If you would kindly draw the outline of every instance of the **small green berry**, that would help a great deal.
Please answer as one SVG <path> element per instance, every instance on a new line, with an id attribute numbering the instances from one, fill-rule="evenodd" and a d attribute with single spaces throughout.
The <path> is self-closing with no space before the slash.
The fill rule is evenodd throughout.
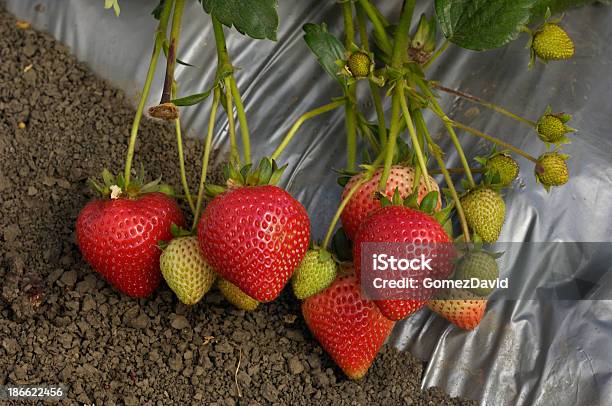
<path id="1" fill-rule="evenodd" d="M 535 174 L 537 182 L 541 183 L 548 191 L 551 186 L 560 186 L 568 182 L 569 178 L 569 172 L 566 161 L 569 157 L 566 155 L 560 154 L 556 152 L 549 152 L 541 155 L 538 159 L 538 163 L 535 169 Z"/>
<path id="2" fill-rule="evenodd" d="M 301 300 L 311 296 L 327 288 L 335 279 L 337 272 L 337 265 L 331 256 L 322 260 L 321 253 L 319 250 L 309 250 L 306 254 L 304 259 L 294 273 L 292 279 L 292 285 L 295 296 Z"/>
<path id="3" fill-rule="evenodd" d="M 534 35 L 532 43 L 532 48 L 535 54 L 544 61 L 569 59 L 573 56 L 575 50 L 573 41 L 563 29 L 556 24 L 550 23 L 545 23 Z"/>
<path id="4" fill-rule="evenodd" d="M 347 66 L 352 75 L 356 77 L 364 77 L 368 76 L 371 70 L 371 66 L 372 62 L 370 56 L 363 52 L 359 51 L 351 54 L 349 58 Z"/>

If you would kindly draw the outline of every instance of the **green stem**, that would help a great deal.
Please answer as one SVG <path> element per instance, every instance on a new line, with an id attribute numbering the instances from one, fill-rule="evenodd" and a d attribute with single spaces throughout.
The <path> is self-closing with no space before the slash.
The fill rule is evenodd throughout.
<path id="1" fill-rule="evenodd" d="M 465 173 L 465 169 L 463 168 L 446 168 L 447 171 L 451 174 L 463 174 Z M 471 172 L 474 173 L 484 173 L 486 169 L 482 168 L 470 168 Z M 444 173 L 440 170 L 430 170 L 429 173 L 433 175 L 441 174 Z"/>
<path id="2" fill-rule="evenodd" d="M 180 176 L 181 182 L 185 195 L 187 201 L 192 212 L 195 214 L 195 206 L 191 194 L 187 180 L 186 176 L 184 155 L 183 148 L 180 119 L 177 118 L 175 121 L 175 129 L 177 142 L 177 146 L 179 158 Z"/>
<path id="3" fill-rule="evenodd" d="M 278 158 L 293 138 L 303 123 L 309 119 L 313 118 L 319 115 L 335 109 L 345 104 L 345 101 L 342 99 L 327 104 L 305 113 L 297 119 L 279 145 L 276 149 L 271 156 L 272 159 L 278 159 Z"/>
<path id="4" fill-rule="evenodd" d="M 233 107 L 233 103 L 231 91 L 230 77 L 228 76 L 224 79 L 225 91 L 225 96 L 226 110 L 228 122 L 229 133 L 231 152 L 231 162 L 241 165 L 240 157 L 238 148 L 237 144 L 235 126 Z"/>
<path id="5" fill-rule="evenodd" d="M 218 87 L 215 86 L 211 111 L 209 118 L 209 122 L 202 162 L 201 173 L 197 199 L 195 212 L 194 213 L 194 220 L 192 230 L 196 228 L 201 212 L 204 197 L 205 185 L 207 174 L 209 159 L 212 145 L 212 141 L 214 132 L 216 116 L 220 100 L 220 91 Z"/>
<path id="6" fill-rule="evenodd" d="M 434 53 L 423 65 L 423 70 L 427 70 L 439 56 L 443 54 L 444 51 L 448 48 L 450 44 L 450 40 L 445 40 L 443 43 Z"/>
<path id="7" fill-rule="evenodd" d="M 431 108 L 434 113 L 439 116 L 444 123 L 446 129 L 450 136 L 454 146 L 459 156 L 461 163 L 465 170 L 466 177 L 471 188 L 475 187 L 475 182 L 467 159 L 464 151 L 453 127 L 448 122 L 449 118 L 445 114 L 434 95 L 426 84 L 422 80 L 417 79 L 419 86 L 429 98 L 431 102 Z"/>
<path id="8" fill-rule="evenodd" d="M 154 46 L 145 82 L 135 115 L 131 131 L 127 154 L 125 164 L 124 176 L 126 190 L 129 185 L 132 164 L 138 132 L 139 126 L 147 99 L 149 95 L 157 64 L 160 52 L 163 46 L 163 42 L 166 37 L 167 27 L 171 9 L 173 4 L 173 0 L 168 0 L 164 5 L 160 18 L 156 33 Z"/>
<path id="9" fill-rule="evenodd" d="M 403 114 L 411 139 L 413 146 L 414 151 L 415 151 L 421 172 L 423 175 L 426 188 L 429 193 L 432 189 L 425 159 L 423 155 L 422 147 L 419 142 L 418 138 L 405 98 L 403 87 L 399 87 L 398 90 L 400 94 L 400 103 Z"/>
<path id="10" fill-rule="evenodd" d="M 222 24 L 218 19 L 213 16 L 211 16 L 218 59 L 218 63 L 217 72 L 230 72 L 230 74 L 224 77 L 225 99 L 225 106 L 227 114 L 229 131 L 231 154 L 231 161 L 236 164 L 240 164 L 240 155 L 238 149 L 236 138 L 235 125 L 233 107 L 232 87 L 231 82 L 231 73 L 233 70 L 228 53 Z"/>
<path id="11" fill-rule="evenodd" d="M 357 128 L 355 107 L 356 97 L 356 83 L 351 83 L 347 89 L 347 95 L 345 103 L 345 122 L 347 141 L 347 169 L 351 171 L 355 169 L 357 152 Z M 345 46 L 348 50 L 353 46 L 355 34 L 355 29 L 353 19 L 352 3 L 349 1 L 341 3 L 345 30 Z"/>
<path id="12" fill-rule="evenodd" d="M 250 137 L 247 118 L 241 96 L 233 72 L 230 78 L 230 82 L 232 95 L 235 102 L 237 115 L 240 126 L 243 148 L 244 155 L 244 159 L 246 164 L 251 164 L 251 156 Z"/>
<path id="13" fill-rule="evenodd" d="M 431 86 L 435 88 L 450 94 L 457 96 L 488 108 L 504 115 L 515 120 L 526 124 L 534 128 L 537 128 L 537 124 L 536 122 L 520 116 L 513 113 L 500 106 L 473 95 L 464 92 L 459 90 L 449 88 L 439 84 L 435 82 L 430 82 Z"/>
<path id="14" fill-rule="evenodd" d="M 391 54 L 392 50 L 392 44 L 386 31 L 386 27 L 385 22 L 382 21 L 379 14 L 374 6 L 367 0 L 359 0 L 359 4 L 363 9 L 372 23 L 374 27 L 377 37 L 380 42 L 380 46 L 383 51 L 388 54 Z"/>
<path id="15" fill-rule="evenodd" d="M 378 158 L 374 161 L 364 177 L 351 188 L 348 193 L 341 202 L 331 221 L 326 233 L 322 246 L 323 249 L 327 249 L 336 225 L 339 220 L 342 213 L 344 209 L 350 200 L 359 188 L 365 183 L 371 179 L 375 171 L 378 166 L 382 162 L 383 154 L 380 154 Z"/>
<path id="16" fill-rule="evenodd" d="M 449 188 L 460 222 L 463 232 L 465 243 L 470 243 L 470 235 L 469 230 L 463 209 L 458 195 L 449 172 L 446 168 L 442 155 L 440 147 L 433 141 L 425 123 L 421 110 L 416 110 L 414 113 L 416 125 L 420 132 L 425 136 L 430 152 L 435 158 L 444 177 L 446 183 Z"/>
<path id="17" fill-rule="evenodd" d="M 387 143 L 387 129 L 382 101 L 378 85 L 372 81 L 368 81 L 373 102 L 376 111 L 378 126 L 378 131 L 380 144 L 383 145 Z M 361 43 L 363 48 L 367 51 L 369 51 L 369 41 L 366 24 L 366 18 L 362 4 L 356 3 L 356 11 Z"/>
<path id="18" fill-rule="evenodd" d="M 483 132 L 451 119 L 447 117 L 445 121 L 449 124 L 455 127 L 463 130 L 483 139 L 501 146 L 505 149 L 510 150 L 519 155 L 536 164 L 540 164 L 537 159 L 526 152 L 516 147 L 497 138 L 487 134 Z"/>
<path id="19" fill-rule="evenodd" d="M 176 62 L 176 56 L 178 49 L 181 23 L 185 2 L 185 0 L 176 0 L 174 8 L 171 31 L 168 48 L 166 71 L 163 89 L 160 104 L 170 102 L 174 85 L 174 73 Z"/>
<path id="20" fill-rule="evenodd" d="M 401 93 L 398 89 L 405 85 L 405 81 L 401 79 L 394 85 L 396 86 L 392 97 L 391 122 L 391 126 L 383 169 L 379 185 L 380 190 L 385 190 L 393 159 L 394 152 L 399 131 L 401 115 Z M 395 32 L 395 40 L 391 62 L 392 68 L 401 68 L 407 54 L 406 50 L 408 45 L 410 25 L 415 4 L 415 0 L 407 0 L 404 4 L 398 27 Z"/>

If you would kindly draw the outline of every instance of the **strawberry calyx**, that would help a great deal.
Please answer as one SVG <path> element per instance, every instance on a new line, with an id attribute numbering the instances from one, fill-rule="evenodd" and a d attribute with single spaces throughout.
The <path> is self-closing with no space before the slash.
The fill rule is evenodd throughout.
<path id="1" fill-rule="evenodd" d="M 548 149 L 553 144 L 557 147 L 562 144 L 566 144 L 572 142 L 565 134 L 573 133 L 577 131 L 576 129 L 571 127 L 566 124 L 572 119 L 572 116 L 563 112 L 553 113 L 551 106 L 548 105 L 544 113 L 538 120 L 536 129 L 539 137 L 546 145 Z"/>
<path id="2" fill-rule="evenodd" d="M 419 195 L 417 190 L 410 194 L 406 199 L 402 199 L 398 188 L 396 188 L 391 199 L 379 192 L 377 192 L 375 197 L 380 200 L 382 207 L 395 206 L 402 206 L 411 208 L 425 213 L 431 216 L 443 226 L 446 226 L 450 219 L 451 212 L 454 206 L 451 204 L 447 204 L 445 208 L 440 210 L 436 210 L 438 202 L 438 191 L 432 191 L 427 193 L 419 203 L 418 199 Z"/>
<path id="3" fill-rule="evenodd" d="M 206 194 L 210 197 L 214 197 L 224 192 L 229 189 L 234 189 L 242 187 L 270 185 L 276 185 L 280 179 L 287 165 L 279 167 L 274 159 L 265 157 L 260 160 L 259 165 L 255 168 L 252 164 L 248 164 L 241 167 L 233 164 L 228 164 L 224 167 L 224 171 L 225 186 L 210 184 L 206 184 Z"/>
<path id="4" fill-rule="evenodd" d="M 494 147 L 488 156 L 479 156 L 474 158 L 475 161 L 481 164 L 484 170 L 482 181 L 483 185 L 490 187 L 497 190 L 509 186 L 518 176 L 520 169 L 519 165 L 511 156 L 509 150 L 503 150 L 499 151 Z"/>
<path id="5" fill-rule="evenodd" d="M 146 183 L 143 180 L 145 176 L 143 167 L 141 167 L 140 173 L 130 181 L 129 185 L 126 189 L 126 182 L 123 174 L 114 175 L 106 168 L 101 172 L 102 184 L 98 183 L 95 179 L 90 178 L 89 183 L 93 190 L 100 194 L 104 198 L 117 199 L 122 198 L 135 199 L 142 195 L 157 192 L 163 193 L 171 197 L 176 197 L 175 193 L 172 187 L 166 184 L 161 183 L 161 176 L 153 181 Z"/>

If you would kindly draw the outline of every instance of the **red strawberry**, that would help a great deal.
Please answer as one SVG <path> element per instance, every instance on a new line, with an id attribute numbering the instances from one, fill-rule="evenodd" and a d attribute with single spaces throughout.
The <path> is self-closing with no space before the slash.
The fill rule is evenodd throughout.
<path id="1" fill-rule="evenodd" d="M 451 294 L 445 294 L 444 292 L 435 299 L 428 302 L 428 307 L 433 311 L 439 314 L 452 323 L 465 330 L 472 330 L 479 324 L 485 312 L 487 301 L 467 291 L 454 289 Z"/>
<path id="2" fill-rule="evenodd" d="M 310 231 L 310 223 L 305 208 L 287 192 L 277 186 L 266 185 L 242 187 L 224 192 L 212 200 L 203 213 L 198 226 L 198 237 L 204 256 L 216 272 L 232 283 L 249 296 L 260 302 L 268 302 L 276 298 L 304 257 L 309 245 Z"/>
<path id="3" fill-rule="evenodd" d="M 162 252 L 156 244 L 160 241 L 172 240 L 171 225 L 184 226 L 184 218 L 176 202 L 164 194 L 158 192 L 145 194 L 135 198 L 97 199 L 90 202 L 81 210 L 77 220 L 77 242 L 84 258 L 94 269 L 105 277 L 114 287 L 130 296 L 137 297 L 145 297 L 151 294 L 158 285 L 161 279 L 159 259 Z"/>
<path id="4" fill-rule="evenodd" d="M 368 216 L 381 207 L 380 200 L 375 197 L 378 187 L 383 168 L 380 168 L 374 172 L 373 177 L 362 185 L 355 193 L 346 206 L 341 215 L 342 226 L 348 237 L 352 240 L 354 240 L 360 225 Z M 391 168 L 385 191 L 385 195 L 391 199 L 396 189 L 398 190 L 402 199 L 406 199 L 412 193 L 412 189 L 415 173 L 415 169 L 409 166 L 408 167 L 396 165 Z M 366 172 L 361 172 L 351 178 L 345 187 L 341 198 L 344 199 L 354 185 L 366 176 Z M 418 191 L 418 202 L 420 203 L 427 193 L 427 191 L 423 176 L 421 176 Z M 441 205 L 440 192 L 439 187 L 433 178 L 429 178 L 432 186 L 432 191 L 438 191 L 438 202 L 437 209 L 440 209 Z"/>
<path id="5" fill-rule="evenodd" d="M 302 304 L 302 311 L 306 324 L 324 349 L 349 378 L 358 379 L 364 376 L 394 326 L 394 322 L 384 317 L 374 303 L 366 300 L 361 295 L 360 288 L 355 276 L 344 276 L 337 279 L 325 290 L 306 299 Z"/>
<path id="6" fill-rule="evenodd" d="M 363 243 L 414 243 L 412 244 L 390 244 L 384 248 L 387 255 L 394 255 L 398 258 L 417 258 L 422 254 L 431 259 L 430 265 L 433 270 L 413 271 L 403 276 L 409 276 L 419 281 L 418 288 L 413 289 L 377 291 L 377 294 L 387 295 L 390 299 L 375 300 L 383 315 L 392 320 L 398 320 L 403 319 L 422 307 L 433 295 L 435 291 L 423 287 L 423 280 L 428 277 L 434 279 L 447 279 L 452 272 L 455 253 L 451 240 L 442 227 L 434 218 L 422 212 L 403 206 L 387 206 L 377 211 L 364 221 L 358 232 L 354 242 L 353 253 L 356 273 L 359 277 L 363 277 L 366 284 L 375 276 L 371 271 L 367 276 L 361 275 L 361 255 Z M 398 271 L 389 271 L 389 278 L 397 279 Z"/>

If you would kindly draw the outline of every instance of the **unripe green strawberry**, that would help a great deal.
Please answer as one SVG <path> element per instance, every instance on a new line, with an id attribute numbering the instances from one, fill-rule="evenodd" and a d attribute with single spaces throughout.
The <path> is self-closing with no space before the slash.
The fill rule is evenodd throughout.
<path id="1" fill-rule="evenodd" d="M 455 271 L 454 279 L 459 280 L 464 280 L 472 278 L 476 278 L 481 280 L 492 281 L 496 280 L 499 276 L 499 272 L 497 263 L 495 257 L 486 251 L 477 250 L 468 252 L 459 262 Z M 491 293 L 492 288 L 488 287 L 478 287 L 467 289 L 477 295 L 482 297 L 487 296 Z"/>
<path id="2" fill-rule="evenodd" d="M 538 159 L 538 163 L 535 169 L 535 174 L 537 182 L 541 183 L 548 191 L 551 186 L 560 186 L 566 183 L 569 179 L 569 172 L 566 161 L 569 157 L 568 155 L 557 153 L 559 152 L 549 152 L 541 155 Z"/>
<path id="3" fill-rule="evenodd" d="M 219 278 L 217 282 L 217 286 L 219 290 L 225 298 L 225 299 L 236 307 L 243 310 L 250 311 L 254 310 L 259 306 L 259 302 L 243 292 L 235 285 L 225 279 Z"/>
<path id="4" fill-rule="evenodd" d="M 358 51 L 351 54 L 348 60 L 348 68 L 354 77 L 363 77 L 368 76 L 371 70 L 371 66 L 372 62 L 370 56 L 364 52 Z"/>
<path id="5" fill-rule="evenodd" d="M 160 257 L 160 266 L 161 272 L 169 287 L 176 295 L 181 302 L 187 305 L 194 305 L 209 291 L 213 284 L 216 276 L 202 255 L 199 245 L 197 237 L 191 236 L 174 238 L 164 250 Z"/>
<path id="6" fill-rule="evenodd" d="M 570 59 L 574 54 L 574 44 L 572 40 L 562 28 L 556 24 L 552 23 L 545 23 L 534 35 L 532 43 L 532 48 L 535 54 L 544 61 Z"/>
<path id="7" fill-rule="evenodd" d="M 550 105 L 539 119 L 537 125 L 537 132 L 540 139 L 547 144 L 553 143 L 557 145 L 570 142 L 566 135 L 567 134 L 577 131 L 573 128 L 565 124 L 571 119 L 571 115 L 563 113 L 559 113 L 553 114 Z"/>
<path id="8" fill-rule="evenodd" d="M 322 252 L 318 250 L 309 250 L 299 266 L 294 273 L 292 279 L 292 285 L 294 293 L 297 298 L 302 300 L 315 294 L 327 288 L 334 280 L 337 274 L 337 265 L 329 253 Z"/>
<path id="9" fill-rule="evenodd" d="M 464 211 L 467 223 L 474 232 L 478 234 L 485 243 L 492 243 L 497 240 L 501 231 L 505 218 L 505 204 L 502 198 L 498 193 L 487 187 L 484 187 L 471 190 L 462 197 L 460 201 Z"/>
<path id="10" fill-rule="evenodd" d="M 488 171 L 499 174 L 499 184 L 502 186 L 509 186 L 517 177 L 519 173 L 519 165 L 513 158 L 506 154 L 500 153 L 495 155 L 486 161 L 485 169 Z"/>

